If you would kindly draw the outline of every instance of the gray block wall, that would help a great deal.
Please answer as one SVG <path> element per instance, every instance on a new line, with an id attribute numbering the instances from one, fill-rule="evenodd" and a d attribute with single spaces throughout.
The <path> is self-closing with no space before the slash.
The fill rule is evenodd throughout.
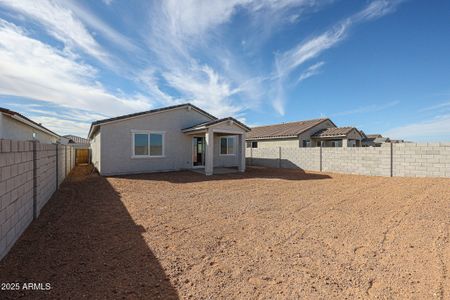
<path id="1" fill-rule="evenodd" d="M 246 148 L 246 160 L 248 165 L 282 168 L 300 168 L 305 170 L 320 171 L 365 175 L 384 176 L 427 177 L 443 177 L 450 178 L 450 143 L 425 143 L 421 144 L 411 143 L 392 144 L 387 143 L 379 147 L 321 148 L 308 148 L 286 147 L 258 149 Z"/>
<path id="2" fill-rule="evenodd" d="M 337 172 L 342 173 L 381 176 L 390 176 L 391 170 L 390 144 L 383 144 L 382 147 L 364 147 L 342 148 L 322 148 L 322 171 Z"/>
<path id="3" fill-rule="evenodd" d="M 450 143 L 432 143 L 420 144 L 407 143 L 403 144 L 393 144 L 393 176 L 420 177 L 450 177 Z"/>
<path id="4" fill-rule="evenodd" d="M 23 141 L 0 140 L 0 260 L 4 257 L 32 221 L 37 216 L 56 190 L 58 185 L 63 181 L 74 165 L 75 151 L 69 146 L 49 144 L 40 144 L 39 142 Z M 64 156 L 67 150 L 68 155 Z"/>

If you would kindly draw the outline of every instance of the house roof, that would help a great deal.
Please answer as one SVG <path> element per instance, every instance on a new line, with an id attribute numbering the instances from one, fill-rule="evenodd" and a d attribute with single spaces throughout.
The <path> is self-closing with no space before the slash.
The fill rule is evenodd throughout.
<path id="1" fill-rule="evenodd" d="M 251 130 L 250 128 L 241 122 L 232 117 L 228 117 L 226 118 L 218 119 L 210 121 L 200 123 L 196 125 L 186 128 L 182 129 L 183 132 L 187 132 L 205 129 L 213 125 L 224 122 L 231 121 L 241 127 L 247 132 Z"/>
<path id="2" fill-rule="evenodd" d="M 348 135 L 352 130 L 356 130 L 359 132 L 355 127 L 337 127 L 335 128 L 328 128 L 322 129 L 312 135 L 312 137 L 320 138 L 325 137 L 344 137 Z"/>
<path id="3" fill-rule="evenodd" d="M 56 133 L 45 127 L 39 123 L 36 122 L 32 120 L 17 112 L 4 108 L 0 107 L 0 113 L 2 113 L 11 117 L 20 122 L 40 130 L 59 138 L 60 136 Z"/>
<path id="4" fill-rule="evenodd" d="M 379 137 L 375 138 L 373 142 L 376 143 L 383 143 L 390 142 L 390 139 L 386 137 Z"/>
<path id="5" fill-rule="evenodd" d="M 191 107 L 191 108 L 212 119 L 215 120 L 218 118 L 214 116 L 201 109 L 196 106 L 189 103 L 185 103 L 183 104 L 175 105 L 146 111 L 135 113 L 124 115 L 106 119 L 96 121 L 92 123 L 89 132 L 88 136 L 89 138 L 97 126 L 103 124 L 115 121 L 128 119 L 144 115 L 149 114 L 166 111 L 179 108 L 186 107 Z"/>
<path id="6" fill-rule="evenodd" d="M 69 139 L 69 143 L 82 144 L 89 144 L 89 140 L 78 136 L 72 135 L 65 135 L 62 137 Z"/>
<path id="7" fill-rule="evenodd" d="M 380 134 L 367 134 L 366 137 L 367 135 L 367 139 L 371 139 L 382 138 L 382 135 Z"/>
<path id="8" fill-rule="evenodd" d="M 334 124 L 330 119 L 326 118 L 319 119 L 308 120 L 293 122 L 278 124 L 263 126 L 253 127 L 247 135 L 247 139 L 262 139 L 283 138 L 296 137 L 300 134 L 328 120 L 329 121 Z"/>

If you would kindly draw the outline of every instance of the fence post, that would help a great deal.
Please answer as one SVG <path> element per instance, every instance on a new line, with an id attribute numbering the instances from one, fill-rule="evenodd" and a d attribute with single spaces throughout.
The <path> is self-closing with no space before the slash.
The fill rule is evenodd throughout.
<path id="1" fill-rule="evenodd" d="M 390 177 L 393 177 L 393 144 L 391 141 L 390 146 Z"/>
<path id="2" fill-rule="evenodd" d="M 319 157 L 320 157 L 319 161 L 320 159 L 320 171 L 321 173 L 323 169 L 322 156 L 322 142 L 320 145 Z"/>
<path id="3" fill-rule="evenodd" d="M 64 157 L 65 174 L 64 178 L 65 177 L 67 176 L 67 145 L 64 145 L 65 156 Z"/>
<path id="4" fill-rule="evenodd" d="M 32 142 L 33 147 L 32 145 L 33 152 L 32 150 L 33 160 L 33 219 L 36 219 L 37 217 L 37 142 L 38 141 L 34 140 Z"/>
<path id="5" fill-rule="evenodd" d="M 279 153 L 278 164 L 278 168 L 281 168 L 281 154 L 282 156 L 281 151 L 281 147 L 279 147 Z"/>
<path id="6" fill-rule="evenodd" d="M 58 159 L 59 161 L 58 156 L 58 144 L 55 144 L 55 155 L 56 161 L 55 165 L 56 167 L 56 185 L 55 192 L 58 188 L 59 184 L 58 167 Z"/>

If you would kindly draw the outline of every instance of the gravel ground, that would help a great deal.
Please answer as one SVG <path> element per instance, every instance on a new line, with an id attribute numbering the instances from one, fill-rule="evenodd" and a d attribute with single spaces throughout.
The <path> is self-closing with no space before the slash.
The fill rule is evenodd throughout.
<path id="1" fill-rule="evenodd" d="M 287 170 L 251 168 L 244 174 L 231 174 L 208 177 L 192 172 L 183 172 L 103 178 L 95 174 L 87 167 L 78 167 L 46 206 L 39 219 L 32 224 L 7 257 L 0 262 L 0 282 L 51 282 L 51 291 L 32 291 L 0 292 L 1 299 L 23 296 L 36 298 L 95 299 L 117 298 L 170 299 L 290 299 L 369 298 L 450 299 L 450 179 L 389 178 L 315 173 L 304 173 L 299 170 Z"/>

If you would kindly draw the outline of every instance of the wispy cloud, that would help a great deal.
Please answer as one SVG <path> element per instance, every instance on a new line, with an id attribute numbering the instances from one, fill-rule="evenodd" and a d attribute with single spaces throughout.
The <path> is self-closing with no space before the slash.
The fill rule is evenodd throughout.
<path id="1" fill-rule="evenodd" d="M 65 52 L 54 48 L 30 37 L 19 27 L 0 19 L 0 69 L 0 94 L 5 95 L 23 97 L 40 101 L 44 100 L 50 102 L 67 107 L 78 108 L 94 111 L 100 110 L 107 115 L 115 115 L 149 108 L 150 104 L 147 98 L 140 94 L 130 96 L 110 93 L 96 80 L 97 70 L 91 66 L 77 61 Z"/>
<path id="2" fill-rule="evenodd" d="M 450 109 L 450 101 L 446 102 L 445 102 L 438 104 L 426 107 L 418 111 L 421 112 L 427 112 L 436 110 L 449 109 Z"/>
<path id="3" fill-rule="evenodd" d="M 358 107 L 358 108 L 346 111 L 338 112 L 330 115 L 333 116 L 343 116 L 355 114 L 360 114 L 378 112 L 383 111 L 398 105 L 401 101 L 393 101 L 383 104 L 375 104 L 364 106 Z"/>
<path id="4" fill-rule="evenodd" d="M 286 80 L 292 72 L 300 66 L 322 54 L 325 51 L 335 46 L 346 38 L 351 27 L 358 23 L 373 20 L 395 11 L 395 9 L 401 1 L 374 0 L 362 10 L 338 23 L 323 33 L 301 42 L 291 49 L 278 55 L 275 62 L 275 79 L 282 82 Z M 273 105 L 279 114 L 284 115 L 284 98 L 274 97 Z M 283 83 L 277 83 L 278 89 L 283 89 Z M 281 95 L 285 93 L 282 91 L 277 91 L 276 94 Z"/>
<path id="5" fill-rule="evenodd" d="M 68 1 L 64 3 L 64 8 L 72 10 L 73 15 L 86 25 L 102 34 L 102 36 L 106 38 L 114 43 L 120 48 L 128 51 L 137 52 L 137 51 L 142 52 L 142 50 L 137 46 L 127 37 L 117 31 L 93 14 L 87 9 L 78 1 Z M 113 0 L 109 0 L 104 3 L 110 5 Z"/>
<path id="6" fill-rule="evenodd" d="M 315 75 L 319 74 L 322 67 L 325 63 L 324 61 L 321 61 L 309 67 L 303 72 L 302 73 L 296 82 L 296 83 L 300 83 L 302 81 Z"/>
<path id="7" fill-rule="evenodd" d="M 0 0 L 0 5 L 7 7 L 35 20 L 39 23 L 43 25 L 45 29 L 50 35 L 64 43 L 67 48 L 78 47 L 90 55 L 105 63 L 109 61 L 109 55 L 101 47 L 79 19 L 75 17 L 72 11 L 64 7 L 60 4 L 56 2 L 45 0 L 40 1 L 26 0 Z"/>
<path id="8" fill-rule="evenodd" d="M 255 26 L 259 34 L 264 26 L 266 33 L 271 31 L 268 27 L 278 25 L 295 7 L 296 19 L 300 18 L 308 9 L 315 9 L 333 0 L 286 0 L 278 1 L 266 0 L 262 1 L 244 0 L 218 1 L 174 1 L 170 0 L 163 2 L 162 6 L 156 5 L 151 9 L 151 18 L 150 34 L 148 38 L 148 45 L 159 63 L 151 69 L 157 69 L 150 78 L 152 84 L 159 83 L 174 89 L 179 93 L 181 98 L 190 100 L 218 115 L 229 114 L 242 114 L 245 110 L 257 107 L 261 102 L 261 98 L 270 93 L 270 83 L 267 82 L 268 74 L 249 66 L 245 59 L 228 47 L 214 46 L 216 39 L 222 39 L 220 35 L 222 26 L 231 21 L 236 12 L 245 11 L 251 20 L 248 26 Z M 163 90 L 160 86 L 149 89 L 161 95 Z M 174 100 L 168 95 L 162 95 L 162 99 Z M 144 72 L 141 77 L 145 80 L 148 76 Z M 203 58 L 202 62 L 199 57 Z"/>
<path id="9" fill-rule="evenodd" d="M 443 115 L 437 116 L 432 119 L 393 128 L 385 132 L 384 135 L 389 137 L 401 139 L 405 139 L 417 141 L 425 140 L 429 141 L 436 140 L 434 141 L 450 140 L 450 114 Z"/>

